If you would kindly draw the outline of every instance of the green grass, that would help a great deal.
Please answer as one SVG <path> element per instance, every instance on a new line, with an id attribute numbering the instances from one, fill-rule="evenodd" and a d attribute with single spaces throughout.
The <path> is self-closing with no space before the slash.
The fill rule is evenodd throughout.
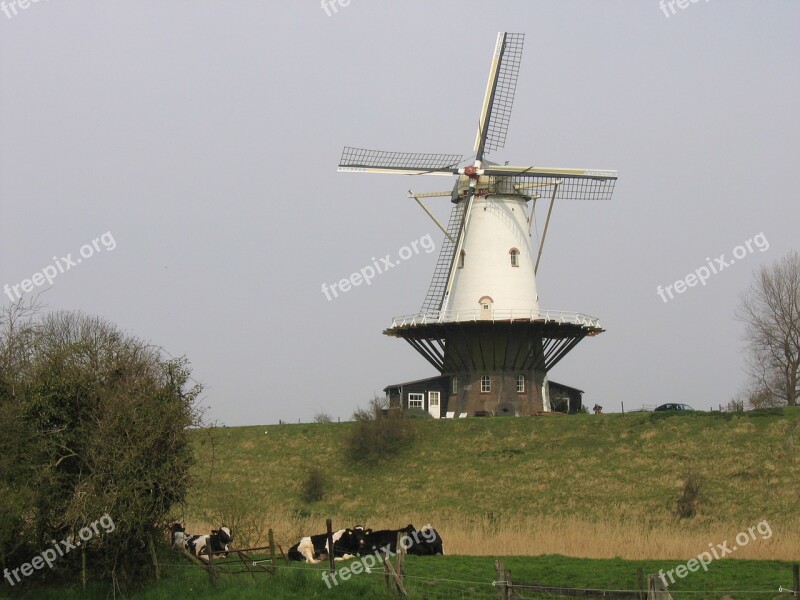
<path id="1" fill-rule="evenodd" d="M 160 584 L 147 586 L 136 593 L 125 596 L 133 600 L 163 600 L 188 597 L 211 598 L 215 600 L 321 598 L 332 600 L 358 598 L 389 598 L 384 589 L 383 576 L 379 573 L 357 575 L 329 589 L 322 580 L 323 565 L 297 565 L 279 570 L 277 575 L 257 574 L 254 581 L 246 575 L 222 576 L 214 586 L 202 569 L 187 564 L 166 569 L 165 576 Z M 595 560 L 549 555 L 536 557 L 510 557 L 503 560 L 515 583 L 539 583 L 551 586 L 580 587 L 596 589 L 637 589 L 637 567 L 642 566 L 645 574 L 673 569 L 678 565 L 673 561 L 626 561 L 619 559 Z M 765 600 L 776 596 L 778 585 L 791 585 L 790 564 L 776 561 L 748 561 L 726 559 L 712 562 L 707 573 L 693 573 L 669 587 L 675 600 L 707 597 L 717 598 L 727 591 L 740 590 L 732 595 L 736 599 Z M 426 595 L 430 598 L 467 597 L 494 599 L 498 594 L 491 584 L 495 577 L 493 557 L 449 557 L 407 557 L 405 582 L 412 598 L 421 599 Z M 80 589 L 33 590 L 24 597 L 42 600 L 105 599 L 110 587 L 93 586 L 85 595 Z M 336 563 L 338 569 L 353 563 Z"/>
<path id="2" fill-rule="evenodd" d="M 752 523 L 764 518 L 778 521 L 797 518 L 797 483 L 800 479 L 800 451 L 799 408 L 735 415 L 724 413 L 646 413 L 505 419 L 417 420 L 415 444 L 388 467 L 373 469 L 347 461 L 343 448 L 351 423 L 284 425 L 216 429 L 213 458 L 208 437 L 198 431 L 196 439 L 199 461 L 188 516 L 243 503 L 261 506 L 264 511 L 348 515 L 358 519 L 387 519 L 399 514 L 442 513 L 488 516 L 530 514 L 534 507 L 540 516 L 580 517 L 599 521 L 608 520 L 610 511 L 652 524 L 670 521 L 685 474 L 694 470 L 702 480 L 702 499 L 697 523 Z M 327 473 L 329 495 L 310 505 L 301 501 L 301 485 L 311 464 Z"/>

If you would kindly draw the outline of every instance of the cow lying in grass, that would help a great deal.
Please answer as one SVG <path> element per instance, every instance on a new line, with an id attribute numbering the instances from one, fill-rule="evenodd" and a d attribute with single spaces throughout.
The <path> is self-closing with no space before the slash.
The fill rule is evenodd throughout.
<path id="1" fill-rule="evenodd" d="M 444 555 L 442 539 L 436 530 L 429 524 L 418 530 L 410 523 L 405 528 L 392 530 L 379 530 L 365 529 L 359 539 L 359 554 L 368 554 L 378 550 L 388 550 L 392 553 L 397 553 L 398 534 L 402 535 L 400 543 L 409 555 Z"/>
<path id="2" fill-rule="evenodd" d="M 186 549 L 193 555 L 203 560 L 208 561 L 209 554 L 213 553 L 217 556 L 227 557 L 227 552 L 229 548 L 229 544 L 233 542 L 233 537 L 228 527 L 223 526 L 218 530 L 212 530 L 211 535 L 200 535 L 190 537 L 186 542 Z M 217 553 L 223 553 L 218 555 Z"/>
<path id="3" fill-rule="evenodd" d="M 217 530 L 212 530 L 211 534 L 194 535 L 186 533 L 185 528 L 181 523 L 174 522 L 169 527 L 171 538 L 172 548 L 180 548 L 203 560 L 208 561 L 208 557 L 209 553 L 220 553 L 229 551 L 229 545 L 234 540 L 229 528 L 224 526 Z M 226 553 L 220 555 L 226 557 Z"/>
<path id="4" fill-rule="evenodd" d="M 192 537 L 192 534 L 186 533 L 185 526 L 184 524 L 176 521 L 169 524 L 168 529 L 170 533 L 170 542 L 173 549 L 181 549 L 185 548 L 185 543 L 188 538 Z"/>
<path id="5" fill-rule="evenodd" d="M 320 563 L 320 557 L 329 555 L 327 533 L 321 534 L 303 537 L 300 541 L 289 549 L 288 556 L 289 560 L 304 561 L 311 563 Z M 352 529 L 344 529 L 334 532 L 332 536 L 333 544 L 333 555 L 335 560 L 344 560 L 354 557 L 358 551 L 364 528 L 358 526 Z"/>

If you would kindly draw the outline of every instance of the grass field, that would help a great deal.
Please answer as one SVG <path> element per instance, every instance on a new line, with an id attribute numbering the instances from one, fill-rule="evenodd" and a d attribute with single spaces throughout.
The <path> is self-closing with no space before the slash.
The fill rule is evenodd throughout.
<path id="1" fill-rule="evenodd" d="M 297 565 L 279 570 L 277 575 L 258 574 L 253 581 L 247 575 L 223 576 L 216 585 L 211 585 L 207 576 L 201 569 L 182 562 L 176 556 L 166 558 L 165 577 L 159 585 L 150 585 L 128 597 L 134 600 L 167 600 L 190 597 L 230 600 L 316 598 L 334 600 L 398 598 L 386 594 L 382 576 L 378 573 L 358 575 L 329 588 L 322 582 L 322 565 Z M 676 567 L 675 561 L 627 561 L 620 559 L 580 559 L 561 556 L 546 555 L 535 557 L 513 557 L 504 559 L 506 569 L 510 571 L 514 582 L 533 582 L 556 586 L 583 587 L 597 589 L 637 589 L 636 570 L 640 565 L 647 574 Z M 789 564 L 772 561 L 722 560 L 711 564 L 707 573 L 701 571 L 676 582 L 669 588 L 674 600 L 696 600 L 720 598 L 727 593 L 736 600 L 770 600 L 777 597 L 791 600 L 791 595 L 778 593 L 778 587 L 792 584 Z M 447 599 L 496 600 L 499 594 L 492 584 L 495 577 L 494 562 L 491 557 L 446 556 L 442 557 L 407 557 L 405 584 L 412 600 L 443 600 Z M 101 600 L 108 597 L 109 586 L 95 586 L 85 593 L 81 590 L 37 590 L 26 596 L 38 600 Z M 527 594 L 523 597 L 543 599 L 549 596 Z"/>
<path id="2" fill-rule="evenodd" d="M 341 526 L 401 527 L 412 521 L 418 527 L 430 521 L 442 534 L 447 554 L 476 555 L 528 555 L 557 554 L 587 558 L 686 559 L 767 519 L 772 535 L 737 548 L 735 559 L 797 560 L 800 556 L 800 408 L 738 414 L 721 413 L 636 413 L 624 415 L 583 415 L 509 419 L 417 420 L 414 444 L 391 463 L 379 468 L 364 467 L 346 460 L 345 439 L 352 424 L 299 424 L 219 429 L 195 432 L 198 458 L 195 486 L 184 516 L 191 527 L 201 529 L 225 521 L 239 533 L 239 541 L 262 543 L 267 527 L 273 527 L 278 543 L 289 544 L 304 534 L 322 532 L 326 516 Z M 695 472 L 700 482 L 698 514 L 694 519 L 676 519 L 676 503 L 688 472 Z M 325 471 L 329 490 L 320 502 L 306 503 L 300 499 L 301 484 L 312 465 Z"/>
<path id="3" fill-rule="evenodd" d="M 726 558 L 713 561 L 706 572 L 693 573 L 669 587 L 674 599 L 700 600 L 728 595 L 735 599 L 792 598 L 777 588 L 792 586 L 790 562 L 800 560 L 800 436 L 800 408 L 738 414 L 672 414 L 584 415 L 510 419 L 416 420 L 413 444 L 385 466 L 368 467 L 347 460 L 344 450 L 352 424 L 308 424 L 209 429 L 192 432 L 198 458 L 191 494 L 183 515 L 190 530 L 202 531 L 224 523 L 233 528 L 236 547 L 265 544 L 268 527 L 285 550 L 304 534 L 323 532 L 327 516 L 340 526 L 362 524 L 377 528 L 432 523 L 444 538 L 446 557 L 407 557 L 406 582 L 412 599 L 496 599 L 494 559 L 501 556 L 516 582 L 603 589 L 636 589 L 637 567 L 649 573 L 672 569 L 718 544 L 736 545 L 736 536 L 760 524 L 762 528 Z M 276 575 L 224 576 L 213 587 L 205 573 L 176 554 L 164 553 L 162 582 L 125 596 L 134 600 L 163 600 L 186 596 L 219 599 L 387 598 L 380 574 L 361 574 L 328 590 L 321 577 L 324 564 L 283 566 Z M 697 517 L 678 519 L 675 512 L 682 486 L 689 472 L 695 473 L 700 483 Z M 88 590 L 29 590 L 25 597 L 46 600 L 110 598 L 108 585 Z M 301 485 L 312 465 L 324 470 L 327 486 L 322 500 L 310 503 L 301 500 Z"/>

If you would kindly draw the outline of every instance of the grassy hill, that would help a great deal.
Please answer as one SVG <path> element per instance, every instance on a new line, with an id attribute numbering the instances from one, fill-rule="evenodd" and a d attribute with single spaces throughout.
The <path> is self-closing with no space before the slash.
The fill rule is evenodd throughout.
<path id="1" fill-rule="evenodd" d="M 326 516 L 341 526 L 363 523 L 373 527 L 433 524 L 442 533 L 447 553 L 500 555 L 555 554 L 593 558 L 687 559 L 766 520 L 771 536 L 760 535 L 736 551 L 734 557 L 792 560 L 800 555 L 800 409 L 777 409 L 738 415 L 715 413 L 550 416 L 534 418 L 476 418 L 444 421 L 414 420 L 414 442 L 390 463 L 374 468 L 349 461 L 344 450 L 353 424 L 298 424 L 214 429 L 194 432 L 198 459 L 192 493 L 184 515 L 189 525 L 199 529 L 225 521 L 239 533 L 238 542 L 263 543 L 266 528 L 273 527 L 278 542 L 287 545 L 303 534 L 322 532 Z M 691 472 L 700 483 L 696 517 L 680 520 L 674 515 L 682 487 Z M 301 500 L 301 485 L 314 465 L 324 471 L 328 489 L 321 501 L 308 503 Z"/>

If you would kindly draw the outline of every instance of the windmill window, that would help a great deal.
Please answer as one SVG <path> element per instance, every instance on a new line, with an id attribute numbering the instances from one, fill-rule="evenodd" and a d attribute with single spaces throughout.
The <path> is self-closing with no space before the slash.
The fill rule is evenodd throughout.
<path id="1" fill-rule="evenodd" d="M 491 377 L 484 374 L 481 378 L 481 393 L 487 393 L 491 392 Z"/>
<path id="2" fill-rule="evenodd" d="M 408 408 L 417 408 L 421 409 L 424 408 L 424 393 L 410 393 L 408 396 Z"/>
<path id="3" fill-rule="evenodd" d="M 519 259 L 520 253 L 518 249 L 514 248 L 512 248 L 509 252 L 510 256 L 511 266 L 514 267 L 519 267 Z"/>
<path id="4" fill-rule="evenodd" d="M 462 250 L 459 255 L 458 268 L 462 268 L 464 267 L 465 259 L 465 254 L 466 254 L 464 250 Z"/>
<path id="5" fill-rule="evenodd" d="M 452 380 L 452 394 L 457 394 L 458 392 L 458 377 L 453 375 Z"/>
<path id="6" fill-rule="evenodd" d="M 517 380 L 517 393 L 525 393 L 525 379 L 524 375 L 518 375 Z"/>

